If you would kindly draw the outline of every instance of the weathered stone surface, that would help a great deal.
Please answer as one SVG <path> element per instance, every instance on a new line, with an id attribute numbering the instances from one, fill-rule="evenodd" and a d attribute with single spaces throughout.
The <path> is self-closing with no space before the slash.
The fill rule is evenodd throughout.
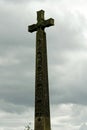
<path id="1" fill-rule="evenodd" d="M 50 124 L 50 114 L 49 97 L 49 90 L 48 79 L 48 75 L 47 58 L 47 54 L 46 39 L 46 35 L 45 30 L 44 32 L 45 27 L 53 26 L 54 24 L 54 20 L 51 18 L 47 20 L 44 20 L 44 12 L 45 11 L 41 10 L 37 12 L 37 24 L 34 24 L 30 26 L 28 26 L 28 31 L 31 32 L 37 31 L 36 36 L 36 70 L 35 87 L 35 130 L 49 130 L 51 129 Z"/>

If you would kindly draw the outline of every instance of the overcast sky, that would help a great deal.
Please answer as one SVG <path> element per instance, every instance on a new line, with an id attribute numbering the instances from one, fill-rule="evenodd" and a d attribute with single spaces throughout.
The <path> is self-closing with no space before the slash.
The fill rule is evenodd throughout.
<path id="1" fill-rule="evenodd" d="M 26 0 L 0 0 L 0 130 L 24 130 L 24 128 L 30 121 L 32 129 L 34 125 L 34 103 L 35 81 L 35 39 L 36 33 L 28 33 L 28 25 L 35 24 L 37 16 L 36 15 L 36 11 L 43 9 L 45 12 L 45 19 L 51 18 L 51 17 L 55 19 L 55 26 L 45 29 L 47 36 L 48 61 L 49 75 L 50 100 L 51 114 L 51 124 L 52 130 L 87 130 L 87 0 Z"/>

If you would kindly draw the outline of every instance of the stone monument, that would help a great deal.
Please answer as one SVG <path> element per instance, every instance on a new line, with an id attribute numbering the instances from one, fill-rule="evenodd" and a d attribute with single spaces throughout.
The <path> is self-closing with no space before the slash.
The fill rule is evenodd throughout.
<path id="1" fill-rule="evenodd" d="M 45 27 L 53 26 L 54 24 L 54 19 L 51 18 L 47 20 L 44 19 L 44 12 L 45 11 L 41 10 L 37 12 L 37 23 L 32 25 L 28 26 L 28 31 L 32 33 L 32 32 L 37 31 L 36 36 L 36 68 L 35 85 L 35 123 L 34 130 L 51 130 L 50 117 L 50 113 L 49 96 L 49 91 L 48 78 L 48 74 L 47 59 L 47 55 L 46 38 Z"/>

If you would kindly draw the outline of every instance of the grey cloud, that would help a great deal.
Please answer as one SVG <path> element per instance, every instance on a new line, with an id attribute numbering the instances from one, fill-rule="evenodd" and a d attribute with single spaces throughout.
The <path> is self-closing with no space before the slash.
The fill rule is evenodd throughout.
<path id="1" fill-rule="evenodd" d="M 28 29 L 27 30 L 28 25 L 24 19 L 27 19 L 25 18 L 21 19 L 22 17 L 20 16 L 19 18 L 16 14 L 15 16 L 16 10 L 17 12 L 16 7 L 13 7 L 11 11 L 10 12 L 10 8 L 9 8 L 5 5 L 4 9 L 2 8 L 1 7 L 2 12 L 0 12 L 0 16 L 3 16 L 1 20 L 1 24 L 0 25 L 2 29 L 0 37 L 0 73 L 1 71 L 0 80 L 0 84 L 1 94 L 0 98 L 8 102 L 12 102 L 15 104 L 23 104 L 23 102 L 27 105 L 32 105 L 34 101 L 33 102 L 34 98 L 33 89 L 31 91 L 32 86 L 34 86 L 34 80 L 32 80 L 32 77 L 34 77 L 34 55 L 35 51 L 33 48 L 35 45 L 33 38 L 34 34 L 33 36 L 29 38 Z M 25 17 L 27 16 L 25 15 L 24 15 Z M 18 12 L 17 14 L 19 15 Z M 26 93 L 27 91 L 27 95 Z M 15 10 L 15 13 L 14 12 Z"/>
<path id="2" fill-rule="evenodd" d="M 62 14 L 63 16 L 58 15 L 57 18 L 58 18 L 57 20 L 54 16 L 55 21 L 55 25 L 52 30 L 50 27 L 51 32 L 50 30 L 50 33 L 48 33 L 48 40 L 49 48 L 51 45 L 51 50 L 52 48 L 51 52 L 54 48 L 57 53 L 63 50 L 63 51 L 68 50 L 66 51 L 70 50 L 74 50 L 85 49 L 85 47 L 83 43 L 85 43 L 85 39 L 83 35 L 83 33 L 85 29 L 85 27 L 87 27 L 85 22 L 82 22 L 82 18 L 81 16 L 82 16 L 81 14 L 77 14 L 77 17 L 73 14 L 69 12 L 61 12 L 64 14 Z M 54 38 L 55 39 L 58 39 L 56 40 L 55 41 L 54 43 Z M 83 21 L 85 21 L 87 20 L 83 18 L 84 19 Z M 52 39 L 50 38 L 51 36 L 52 38 Z M 48 29 L 47 32 L 49 31 Z"/>
<path id="3" fill-rule="evenodd" d="M 0 64 L 0 88 L 1 90 L 0 95 L 0 99 L 1 99 L 12 104 L 10 109 L 7 104 L 7 108 L 3 107 L 1 108 L 5 111 L 13 112 L 15 111 L 19 113 L 19 110 L 21 106 L 26 106 L 21 109 L 21 111 L 25 111 L 26 107 L 33 106 L 34 106 L 35 76 L 35 33 L 31 34 L 27 32 L 27 28 L 28 24 L 32 24 L 32 22 L 35 23 L 34 18 L 36 15 L 34 17 L 30 10 L 27 15 L 25 14 L 28 12 L 24 11 L 21 7 L 21 11 L 18 10 L 20 9 L 15 7 L 10 10 L 7 9 L 1 13 L 0 14 L 2 16 L 1 23 L 2 30 L 0 33 L 0 40 L 1 38 L 0 47 L 0 57 L 4 60 L 8 59 L 8 61 L 3 61 L 4 64 Z M 86 50 L 85 45 L 85 40 L 82 34 L 86 25 L 80 20 L 83 19 L 79 16 L 78 18 L 68 12 L 63 12 L 63 15 L 55 15 L 54 11 L 55 26 L 48 29 L 46 29 L 47 35 L 48 57 L 49 68 L 49 72 L 50 92 L 51 104 L 59 104 L 66 103 L 64 104 L 70 103 L 87 105 L 86 101 L 87 95 L 86 90 L 86 86 L 87 82 L 86 77 L 87 70 L 86 69 L 86 62 L 82 60 L 79 62 L 75 63 L 75 62 L 71 54 L 82 51 Z M 83 67 L 78 69 L 79 65 L 79 64 Z M 81 72 L 80 76 L 83 78 L 79 77 L 79 76 L 78 72 Z M 21 105 L 17 108 L 15 106 L 17 105 Z M 32 14 L 32 20 L 30 17 Z M 78 56 L 77 59 L 75 60 L 78 60 Z M 72 59 L 72 64 L 71 62 Z"/>
<path id="4" fill-rule="evenodd" d="M 3 1 L 13 3 L 26 3 L 27 2 L 28 3 L 32 1 L 32 0 L 1 0 Z M 39 1 L 41 0 L 38 1 L 43 2 L 43 0 Z M 33 0 L 34 1 L 36 0 Z"/>
<path id="5" fill-rule="evenodd" d="M 30 2 L 32 0 L 1 0 L 7 2 L 11 2 L 15 3 L 18 2 L 16 3 L 26 2 Z"/>
<path id="6" fill-rule="evenodd" d="M 4 111 L 3 110 L 6 112 L 11 113 L 16 113 L 20 114 L 26 111 L 28 108 L 24 106 L 20 105 L 15 105 L 11 103 L 7 102 L 3 101 L 5 100 L 0 100 L 0 110 Z M 10 98 L 11 98 L 11 97 L 10 96 Z M 0 97 L 0 99 L 1 99 L 1 98 Z"/>
<path id="7" fill-rule="evenodd" d="M 34 102 L 35 80 L 35 33 L 32 34 L 28 33 L 27 28 L 28 24 L 36 23 L 35 18 L 36 20 L 36 12 L 33 12 L 34 8 L 33 3 L 28 5 L 22 3 L 28 0 L 4 0 L 3 5 L 4 6 L 0 5 L 0 15 L 1 19 L 0 24 L 0 65 L 0 119 L 1 117 L 0 125 L 0 129 L 8 130 L 13 129 L 23 129 L 25 125 L 26 120 L 32 121 L 34 117 Z M 81 124 L 87 121 L 87 101 L 86 103 L 87 95 L 86 89 L 87 80 L 86 76 L 87 72 L 87 67 L 86 48 L 87 50 L 86 44 L 86 40 L 83 35 L 84 31 L 87 27 L 86 23 L 83 21 L 86 21 L 82 15 L 74 14 L 68 11 L 63 12 L 62 7 L 59 14 L 57 9 L 55 12 L 54 8 L 47 7 L 47 4 L 43 6 L 39 4 L 38 9 L 39 6 L 47 8 L 46 13 L 50 12 L 49 13 L 55 20 L 55 26 L 46 29 L 47 37 L 48 54 L 49 76 L 49 84 L 50 90 L 51 106 L 57 105 L 59 106 L 64 103 L 67 106 L 61 107 L 56 107 L 56 110 L 51 109 L 53 127 L 56 129 L 60 128 L 61 130 L 64 129 L 70 130 L 77 129 L 87 129 L 85 124 Z M 15 3 L 17 4 L 9 4 L 9 2 Z M 32 110 L 29 111 L 27 110 L 31 107 Z M 72 103 L 71 107 L 68 106 Z M 31 0 L 27 3 L 32 2 Z M 38 1 L 41 3 L 43 1 Z"/>
<path id="8" fill-rule="evenodd" d="M 30 102 L 33 102 L 34 98 L 34 73 L 35 67 L 34 69 L 35 63 L 35 33 L 31 35 L 27 31 L 28 22 L 27 24 L 26 21 L 26 14 L 24 18 L 16 16 L 18 15 L 14 15 L 13 16 L 14 12 L 8 12 L 8 20 L 3 22 L 4 19 L 2 19 L 3 29 L 2 38 L 1 36 L 2 42 L 3 44 L 0 45 L 2 49 L 0 54 L 2 58 L 9 58 L 9 56 L 9 55 L 13 55 L 13 61 L 18 60 L 18 63 L 14 63 L 10 65 L 4 64 L 6 65 L 1 66 L 1 69 L 2 75 L 0 76 L 2 80 L 1 85 L 1 89 L 3 86 L 1 97 L 5 100 L 12 102 L 16 104 L 17 103 L 29 105 L 33 103 Z M 82 36 L 82 32 L 83 24 L 79 23 L 80 19 L 80 17 L 77 18 L 67 12 L 62 17 L 58 16 L 59 20 L 55 19 L 56 21 L 54 22 L 56 22 L 54 27 L 47 30 L 47 37 L 49 64 L 49 73 L 51 73 L 51 77 L 52 76 L 52 72 L 57 72 L 56 70 L 56 66 L 59 66 L 58 73 L 54 74 L 53 73 L 54 77 L 50 78 L 51 82 L 50 80 L 51 86 L 52 102 L 57 103 L 81 103 L 85 104 L 87 102 L 84 100 L 85 96 L 81 97 L 80 94 L 84 95 L 84 93 L 78 92 L 78 88 L 75 86 L 79 86 L 78 82 L 79 82 L 80 78 L 78 81 L 74 80 L 75 84 L 69 82 L 65 77 L 68 76 L 72 71 L 70 67 L 73 65 L 69 66 L 69 71 L 68 69 L 68 65 L 70 62 L 70 57 L 67 56 L 66 52 L 68 52 L 68 56 L 70 50 L 74 52 L 74 51 L 78 51 L 80 49 L 84 50 L 85 46 L 82 44 L 82 40 L 84 44 L 84 36 L 83 38 Z M 75 96 L 74 97 L 71 93 L 71 89 L 73 93 L 74 92 Z M 62 77 L 65 78 L 63 83 L 62 78 Z M 76 26 L 78 22 L 80 26 Z M 9 30 L 9 34 L 5 33 Z M 18 92 L 16 92 L 17 88 L 19 88 Z M 4 15 L 5 20 L 6 19 L 6 15 Z M 7 89 L 11 89 L 10 90 L 6 92 Z M 73 25 L 71 21 L 75 21 L 73 23 Z M 8 59 L 9 63 L 11 61 Z M 80 88 L 82 87 L 80 83 Z M 7 84 L 8 86 L 6 90 L 6 88 Z M 27 88 L 30 86 L 32 88 Z M 5 83 L 3 82 L 5 79 Z M 14 95 L 12 98 L 12 94 Z M 4 33 L 4 38 L 3 36 Z M 74 70 L 75 72 L 75 67 Z M 64 70 L 65 72 L 62 71 Z M 73 76 L 76 74 L 72 75 Z M 26 86 L 26 91 L 25 89 Z M 33 88 L 32 90 L 30 89 Z M 55 97 L 54 95 L 55 92 Z"/>
<path id="9" fill-rule="evenodd" d="M 86 125 L 85 123 L 87 119 L 87 106 L 83 105 L 80 105 L 74 104 L 72 108 L 72 112 L 71 116 L 72 120 L 72 125 L 76 125 L 82 127 L 84 123 Z"/>
<path id="10" fill-rule="evenodd" d="M 5 65 L 1 65 L 0 70 L 2 74 L 0 76 L 0 86 L 1 92 L 0 90 L 1 95 L 0 93 L 0 98 L 4 100 L 9 102 L 13 102 L 14 104 L 18 103 L 16 104 L 23 104 L 24 101 L 24 104 L 29 105 L 31 104 L 32 105 L 34 101 L 33 102 L 34 98 L 34 79 L 35 75 L 33 70 L 34 68 L 34 62 L 32 57 L 30 55 L 28 58 L 28 51 L 26 47 L 23 52 L 24 52 L 23 55 L 20 55 L 20 54 L 18 51 L 16 55 L 16 59 L 17 57 L 19 61 L 17 64 L 10 65 L 10 62 L 9 64 L 4 66 Z M 10 52 L 11 54 L 12 56 L 12 52 Z M 15 53 L 17 51 L 16 49 Z M 22 67 L 21 65 L 22 63 Z M 13 53 L 14 55 L 14 52 Z M 14 57 L 13 58 L 14 60 Z"/>
<path id="11" fill-rule="evenodd" d="M 68 129 L 74 130 L 74 129 L 78 130 L 84 126 L 84 128 L 86 127 L 87 113 L 87 106 L 75 104 L 60 104 L 62 105 L 58 105 L 54 106 L 56 105 L 51 106 L 52 108 L 51 114 L 53 115 L 51 115 L 52 119 L 51 117 L 53 124 L 51 125 L 55 128 L 53 129 L 57 129 L 60 128 L 61 130 L 66 129 L 70 130 Z"/>
<path id="12" fill-rule="evenodd" d="M 80 128 L 79 130 L 87 130 L 87 125 L 84 123 Z"/>
<path id="13" fill-rule="evenodd" d="M 56 104 L 61 103 L 59 104 L 64 103 L 68 103 L 83 104 L 87 105 L 87 100 L 86 102 L 87 94 L 86 88 L 87 80 L 86 75 L 87 71 L 86 67 L 85 69 L 83 64 L 83 67 L 80 61 L 80 66 L 81 64 L 82 68 L 79 68 L 79 64 L 76 65 L 75 63 L 73 70 L 73 74 L 71 71 L 72 71 L 72 66 L 69 67 L 71 68 L 69 68 L 68 64 L 67 66 L 69 69 L 67 70 L 66 70 L 62 67 L 60 68 L 60 66 L 58 71 L 55 70 L 53 75 L 51 74 L 54 78 L 53 79 L 55 80 L 51 81 L 50 80 L 51 92 L 51 97 L 52 103 L 56 102 Z M 83 69 L 84 67 L 85 71 L 84 73 Z M 60 71 L 60 69 L 63 70 L 64 71 Z M 85 64 L 86 64 L 86 62 L 82 63 Z"/>
<path id="14" fill-rule="evenodd" d="M 30 118 L 30 120 L 32 124 L 33 113 L 33 109 L 32 108 L 28 108 L 27 111 L 23 111 L 22 114 L 20 111 L 19 113 L 13 112 L 15 113 L 5 112 L 0 110 L 0 115 L 1 113 L 0 129 L 2 130 L 2 129 L 6 130 L 7 129 L 9 130 L 14 129 L 12 130 L 19 129 L 20 130 L 25 128 L 26 124 L 27 126 Z M 19 107 L 20 109 L 21 112 L 21 107 L 23 106 Z M 9 106 L 10 108 L 10 105 Z M 1 116 L 2 118 L 3 117 L 2 119 Z"/>
<path id="15" fill-rule="evenodd" d="M 49 49 L 48 47 L 49 65 L 50 84 L 51 88 L 50 87 L 51 99 L 52 103 L 56 102 L 56 104 L 61 103 L 70 103 L 83 104 L 87 104 L 86 100 L 85 100 L 87 97 L 86 87 L 87 81 L 86 75 L 87 71 L 87 69 L 83 66 L 87 64 L 87 62 L 86 57 L 83 61 L 84 53 L 86 50 L 85 37 L 84 39 L 83 33 L 85 29 L 84 26 L 87 27 L 85 23 L 86 22 L 82 22 L 82 21 L 81 15 L 76 15 L 79 17 L 73 16 L 75 15 L 68 13 L 70 12 L 65 13 L 64 15 L 63 13 L 63 17 L 59 17 L 59 19 L 56 23 L 58 24 L 53 28 L 55 28 L 53 31 L 48 34 L 48 43 Z M 50 37 L 53 37 L 53 39 L 50 39 Z M 54 43 L 54 39 L 58 39 L 55 41 Z M 68 14 L 68 18 L 67 16 Z M 72 22 L 73 20 L 73 24 Z"/>

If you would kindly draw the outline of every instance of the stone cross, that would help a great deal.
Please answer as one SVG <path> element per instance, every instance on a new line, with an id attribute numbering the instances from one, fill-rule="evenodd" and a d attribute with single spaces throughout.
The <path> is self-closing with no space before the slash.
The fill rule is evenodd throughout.
<path id="1" fill-rule="evenodd" d="M 45 27 L 53 26 L 54 24 L 54 20 L 51 18 L 47 20 L 44 20 L 44 12 L 45 11 L 41 10 L 37 12 L 37 23 L 32 25 L 28 26 L 28 31 L 32 33 L 32 32 L 37 31 L 36 36 L 36 71 L 35 75 L 36 73 L 35 84 L 35 123 L 34 130 L 51 130 L 50 119 L 50 113 L 49 96 L 49 91 L 48 76 L 48 72 L 47 59 L 47 55 L 46 38 Z"/>
<path id="2" fill-rule="evenodd" d="M 53 26 L 54 24 L 54 19 L 51 18 L 47 20 L 44 20 L 44 12 L 45 11 L 41 10 L 37 12 L 37 24 L 34 24 L 28 27 L 28 31 L 32 33 L 32 32 L 37 31 L 41 28 L 43 31 L 45 27 Z"/>

